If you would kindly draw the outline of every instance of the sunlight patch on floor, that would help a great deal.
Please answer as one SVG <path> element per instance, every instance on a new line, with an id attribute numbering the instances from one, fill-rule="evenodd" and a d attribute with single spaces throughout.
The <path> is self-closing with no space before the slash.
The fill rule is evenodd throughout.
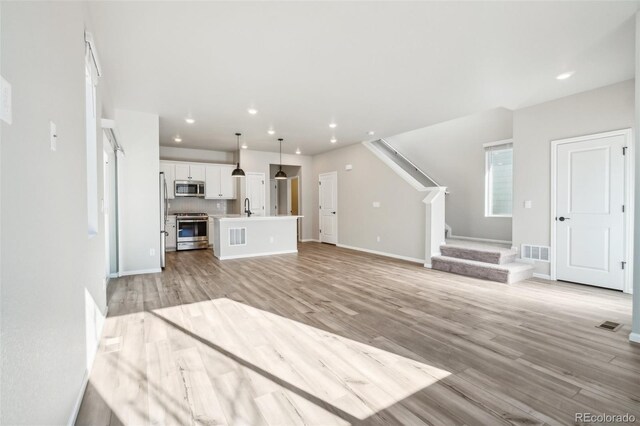
<path id="1" fill-rule="evenodd" d="M 447 377 L 450 372 L 225 298 L 109 318 L 97 364 L 110 373 L 100 377 L 91 377 L 96 391 L 119 419 L 126 423 L 183 424 L 190 419 L 206 424 L 286 425 L 295 424 L 349 424 L 366 418 Z"/>

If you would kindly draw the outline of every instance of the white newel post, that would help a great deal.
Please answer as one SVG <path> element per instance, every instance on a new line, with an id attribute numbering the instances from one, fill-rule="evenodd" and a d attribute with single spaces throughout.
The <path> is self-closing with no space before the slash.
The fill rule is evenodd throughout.
<path id="1" fill-rule="evenodd" d="M 426 198 L 422 201 L 426 204 L 425 215 L 426 224 L 425 229 L 425 261 L 424 266 L 431 269 L 431 260 L 432 256 L 440 255 L 440 246 L 445 243 L 445 197 L 446 187 L 436 187 L 434 188 L 428 188 L 428 192 Z"/>

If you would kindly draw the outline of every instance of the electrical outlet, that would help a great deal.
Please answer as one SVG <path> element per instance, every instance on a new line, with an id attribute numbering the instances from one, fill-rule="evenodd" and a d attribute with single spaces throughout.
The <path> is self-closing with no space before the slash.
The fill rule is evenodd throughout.
<path id="1" fill-rule="evenodd" d="M 217 203 L 216 204 L 216 208 L 219 209 L 221 208 L 221 203 L 219 202 Z"/>
<path id="2" fill-rule="evenodd" d="M 0 75 L 0 120 L 1 120 L 8 124 L 12 124 L 12 109 L 11 88 L 11 84 L 7 81 Z"/>
<path id="3" fill-rule="evenodd" d="M 373 203 L 373 207 L 375 208 L 379 208 L 380 206 L 380 202 L 378 201 L 374 201 Z"/>
<path id="4" fill-rule="evenodd" d="M 274 238 L 272 235 L 270 238 L 270 243 L 274 243 Z"/>
<path id="5" fill-rule="evenodd" d="M 149 252 L 150 254 L 150 256 L 155 256 L 155 249 L 153 248 L 151 248 Z"/>
<path id="6" fill-rule="evenodd" d="M 377 242 L 380 242 L 381 241 L 381 237 L 379 236 L 376 237 Z"/>

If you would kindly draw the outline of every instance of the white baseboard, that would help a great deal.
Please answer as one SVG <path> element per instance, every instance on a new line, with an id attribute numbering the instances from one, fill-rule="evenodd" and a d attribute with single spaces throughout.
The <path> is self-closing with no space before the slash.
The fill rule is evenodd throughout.
<path id="1" fill-rule="evenodd" d="M 119 276 L 119 274 L 117 273 L 111 273 L 108 278 L 110 279 L 113 278 L 118 278 Z"/>
<path id="2" fill-rule="evenodd" d="M 460 236 L 451 234 L 446 238 L 453 239 L 455 239 L 472 241 L 483 242 L 492 243 L 507 244 L 511 245 L 512 241 L 501 240 L 471 237 Z"/>
<path id="3" fill-rule="evenodd" d="M 80 390 L 76 398 L 71 415 L 67 424 L 69 426 L 73 426 L 75 425 L 81 404 L 88 385 L 89 377 L 92 366 L 95 361 L 95 356 L 89 368 L 85 370 L 82 381 Z M 96 348 L 96 357 L 97 355 L 97 349 L 99 348 L 103 330 L 108 314 L 109 307 L 107 305 L 105 312 L 102 324 L 102 328 L 100 329 L 98 342 Z"/>
<path id="4" fill-rule="evenodd" d="M 75 401 L 72 412 L 67 423 L 68 426 L 74 426 L 76 422 L 80 407 L 88 384 L 89 378 L 89 371 L 85 370 L 80 390 Z"/>
<path id="5" fill-rule="evenodd" d="M 432 269 L 432 264 L 428 263 L 424 263 L 424 267 L 430 269 Z"/>
<path id="6" fill-rule="evenodd" d="M 533 277 L 547 280 L 552 280 L 550 275 L 546 274 L 537 273 L 533 273 Z M 518 260 L 520 260 L 519 258 Z"/>
<path id="7" fill-rule="evenodd" d="M 302 242 L 318 242 L 319 244 L 320 240 L 316 239 L 303 239 L 299 241 Z"/>
<path id="8" fill-rule="evenodd" d="M 640 333 L 633 333 L 633 332 L 629 334 L 629 340 L 636 343 L 640 343 Z"/>
<path id="9" fill-rule="evenodd" d="M 424 264 L 424 259 L 421 259 L 405 256 L 368 249 L 345 245 L 341 244 L 336 244 L 337 247 L 349 249 L 383 256 L 407 261 L 417 263 Z"/>
<path id="10" fill-rule="evenodd" d="M 225 260 L 238 259 L 256 257 L 275 255 L 286 254 L 291 254 L 299 252 L 296 250 L 288 250 L 286 251 L 269 252 L 265 253 L 251 254 L 237 255 L 217 257 L 220 260 Z"/>
<path id="11" fill-rule="evenodd" d="M 119 277 L 126 276 L 143 274 L 158 273 L 162 272 L 161 268 L 156 268 L 152 269 L 139 270 L 129 271 L 123 271 L 119 272 Z"/>

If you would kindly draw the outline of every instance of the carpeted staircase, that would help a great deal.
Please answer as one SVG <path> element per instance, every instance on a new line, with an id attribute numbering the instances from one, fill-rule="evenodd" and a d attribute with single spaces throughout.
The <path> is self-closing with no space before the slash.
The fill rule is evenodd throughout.
<path id="1" fill-rule="evenodd" d="M 448 239 L 445 244 L 440 246 L 441 256 L 432 256 L 432 268 L 437 270 L 510 284 L 530 278 L 533 274 L 533 265 L 516 261 L 517 252 L 506 245 L 482 243 L 464 240 Z"/>

